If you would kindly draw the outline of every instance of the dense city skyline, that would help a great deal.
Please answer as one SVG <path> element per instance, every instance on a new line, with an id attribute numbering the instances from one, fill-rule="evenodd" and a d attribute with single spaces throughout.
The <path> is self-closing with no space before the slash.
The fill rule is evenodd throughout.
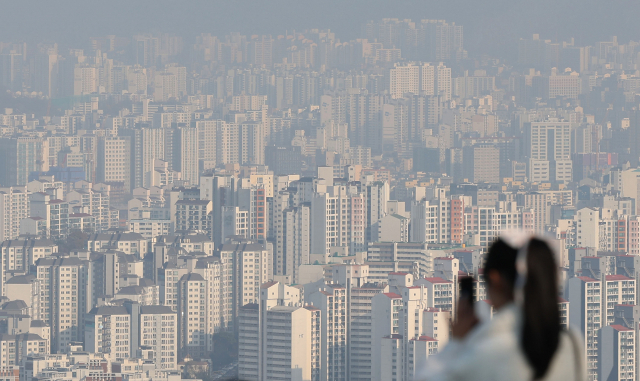
<path id="1" fill-rule="evenodd" d="M 640 3 L 509 2 L 431 1 L 238 1 L 220 3 L 206 1 L 10 3 L 0 5 L 0 375 L 10 381 L 70 380 L 74 381 L 283 380 L 308 381 L 412 381 L 454 336 L 450 323 L 459 311 L 460 279 L 471 276 L 475 294 L 471 299 L 480 322 L 491 322 L 502 306 L 491 300 L 485 267 L 488 249 L 498 237 L 514 230 L 549 238 L 560 279 L 560 290 L 551 292 L 551 307 L 557 303 L 561 329 L 572 329 L 586 344 L 579 354 L 591 381 L 640 380 L 640 319 L 640 39 L 633 20 Z"/>

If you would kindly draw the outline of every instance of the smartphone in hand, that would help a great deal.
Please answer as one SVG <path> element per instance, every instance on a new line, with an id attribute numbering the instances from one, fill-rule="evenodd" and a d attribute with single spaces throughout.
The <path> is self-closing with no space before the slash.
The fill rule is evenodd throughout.
<path id="1" fill-rule="evenodd" d="M 466 303 L 469 305 L 473 305 L 475 298 L 474 282 L 472 277 L 468 276 L 459 278 L 460 292 L 460 303 Z"/>
<path id="2" fill-rule="evenodd" d="M 452 324 L 452 336 L 455 338 L 461 339 L 467 335 L 479 322 L 475 314 L 474 307 L 475 296 L 474 293 L 474 282 L 472 277 L 465 276 L 459 279 L 459 284 L 460 290 L 458 303 L 458 307 L 456 310 L 456 315 Z"/>

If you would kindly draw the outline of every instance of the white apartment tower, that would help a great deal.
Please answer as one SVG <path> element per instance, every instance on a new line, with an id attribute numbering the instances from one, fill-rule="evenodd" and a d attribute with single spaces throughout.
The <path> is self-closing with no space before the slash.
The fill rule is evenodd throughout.
<path id="1" fill-rule="evenodd" d="M 372 344 L 371 340 L 372 322 L 372 301 L 375 296 L 384 292 L 386 287 L 376 285 L 369 283 L 365 283 L 360 285 L 354 285 L 349 289 L 348 287 L 350 306 L 349 347 L 348 358 L 349 378 L 354 381 L 359 380 L 363 381 L 372 379 L 371 369 L 372 365 Z M 353 274 L 358 266 L 346 266 Z"/>
<path id="2" fill-rule="evenodd" d="M 217 155 L 217 132 L 221 124 L 226 122 L 220 120 L 198 120 L 196 123 L 198 151 L 198 159 L 203 166 L 209 167 L 213 167 L 216 165 Z"/>
<path id="3" fill-rule="evenodd" d="M 439 63 L 439 64 L 435 69 L 435 85 L 436 95 L 440 97 L 442 101 L 450 101 L 452 96 L 451 79 L 451 68 L 446 67 L 443 63 Z"/>
<path id="4" fill-rule="evenodd" d="M 154 80 L 154 91 L 153 95 L 154 101 L 159 102 L 163 102 L 167 101 L 172 98 L 179 98 L 178 87 L 178 82 L 175 74 L 168 72 L 161 72 L 156 74 Z"/>
<path id="5" fill-rule="evenodd" d="M 207 311 L 207 293 L 208 291 L 207 282 L 200 274 L 190 273 L 183 276 L 178 283 L 178 337 L 179 358 L 189 357 L 195 359 L 202 359 L 207 357 L 208 350 L 212 350 L 212 348 L 207 348 L 208 336 L 212 336 L 214 332 L 207 332 L 207 325 L 208 320 Z"/>
<path id="6" fill-rule="evenodd" d="M 143 187 L 149 188 L 152 184 L 152 174 L 155 168 L 155 161 L 158 159 L 162 160 L 165 156 L 164 147 L 165 149 L 165 129 L 161 128 L 141 128 L 142 140 L 142 165 Z"/>
<path id="7" fill-rule="evenodd" d="M 87 316 L 86 323 L 84 326 L 84 338 L 85 350 L 92 353 L 103 353 L 112 361 L 129 358 L 130 354 L 130 335 L 132 334 L 130 322 L 131 316 L 125 307 L 121 306 L 100 306 L 92 309 Z"/>
<path id="8" fill-rule="evenodd" d="M 366 222 L 366 196 L 358 191 L 357 187 L 348 185 L 327 186 L 327 192 L 314 194 L 311 204 L 311 231 L 311 254 L 324 255 L 328 256 L 339 250 L 347 250 L 352 255 L 366 251 L 365 242 Z"/>
<path id="9" fill-rule="evenodd" d="M 96 68 L 81 64 L 79 64 L 74 68 L 73 89 L 73 95 L 83 95 L 97 93 L 98 85 L 98 75 Z"/>
<path id="10" fill-rule="evenodd" d="M 260 296 L 260 286 L 272 277 L 272 266 L 269 259 L 269 252 L 265 246 L 246 240 L 224 244 L 219 251 L 222 264 L 222 284 L 224 320 L 231 325 L 238 313 L 239 308 L 247 304 L 256 302 Z"/>
<path id="11" fill-rule="evenodd" d="M 576 224 L 576 243 L 577 247 L 586 247 L 599 248 L 599 231 L 600 215 L 599 211 L 591 208 L 583 208 L 578 210 L 574 217 Z"/>
<path id="12" fill-rule="evenodd" d="M 569 279 L 565 292 L 565 297 L 569 302 L 571 306 L 577 306 L 571 312 L 569 319 L 570 326 L 579 331 L 585 342 L 584 355 L 589 380 L 597 380 L 599 340 L 599 332 L 605 318 L 603 315 L 603 298 L 601 281 L 587 277 L 581 276 Z"/>
<path id="13" fill-rule="evenodd" d="M 174 133 L 174 140 L 173 145 L 179 148 L 176 152 L 178 155 L 173 157 L 173 169 L 180 172 L 182 176 L 182 180 L 188 181 L 190 185 L 198 185 L 200 172 L 199 170 L 198 149 L 199 142 L 198 140 L 199 136 L 197 128 L 191 127 L 179 127 Z"/>
<path id="14" fill-rule="evenodd" d="M 318 380 L 326 381 L 331 380 L 347 380 L 349 374 L 347 353 L 348 351 L 348 310 L 347 291 L 345 287 L 335 284 L 328 284 L 320 289 L 305 296 L 305 302 L 311 304 L 320 310 L 320 371 Z"/>
<path id="15" fill-rule="evenodd" d="M 4 291 L 3 295 L 11 301 L 20 300 L 24 301 L 28 310 L 28 314 L 32 320 L 40 320 L 40 301 L 41 297 L 40 292 L 40 282 L 32 273 L 27 275 L 15 275 L 4 284 Z"/>
<path id="16" fill-rule="evenodd" d="M 405 341 L 402 335 L 395 334 L 382 337 L 380 347 L 381 356 L 380 363 L 380 379 L 385 380 L 411 381 L 420 370 L 419 364 L 424 364 L 428 357 L 438 352 L 439 342 L 434 338 L 427 336 L 423 336 Z"/>
<path id="17" fill-rule="evenodd" d="M 130 153 L 131 149 L 129 137 L 117 136 L 119 137 L 106 137 L 99 140 L 98 149 L 98 160 L 97 177 L 100 182 L 120 182 L 124 184 L 125 191 L 128 192 L 131 190 L 130 178 Z"/>
<path id="18" fill-rule="evenodd" d="M 91 299 L 93 283 L 91 277 L 90 262 L 74 258 L 42 258 L 36 262 L 36 274 L 41 283 L 41 318 L 51 326 L 51 349 L 53 353 L 63 352 L 70 342 L 83 341 L 85 317 L 91 307 Z"/>
<path id="19" fill-rule="evenodd" d="M 141 347 L 152 347 L 154 355 L 154 362 L 157 369 L 176 369 L 178 356 L 178 329 L 177 314 L 171 310 L 169 306 L 159 306 L 141 306 L 139 320 L 139 343 Z M 133 331 L 132 334 L 137 334 Z"/>
<path id="20" fill-rule="evenodd" d="M 239 141 L 240 137 L 239 130 L 239 125 L 235 123 L 229 123 L 221 121 L 217 126 L 216 137 L 217 143 L 215 153 L 216 151 L 216 164 L 218 165 L 239 163 L 239 154 L 240 150 Z"/>
<path id="21" fill-rule="evenodd" d="M 299 279 L 299 266 L 310 263 L 310 241 L 311 243 L 310 228 L 311 222 L 310 209 L 308 204 L 303 204 L 298 207 L 286 209 L 283 213 L 283 239 L 282 263 L 283 275 L 290 275 L 293 283 L 298 283 Z"/>
<path id="22" fill-rule="evenodd" d="M 179 286 L 178 284 L 184 275 L 188 274 L 188 269 L 184 268 L 177 268 L 175 265 L 171 264 L 160 270 L 164 272 L 164 283 L 160 285 L 160 303 L 171 308 L 175 312 L 179 312 L 178 298 Z M 156 245 L 154 253 L 159 254 L 166 247 L 162 246 Z"/>
<path id="23" fill-rule="evenodd" d="M 19 237 L 20 231 L 20 222 L 29 216 L 29 192 L 27 192 L 26 187 L 11 187 L 7 188 L 0 188 L 0 241 L 15 239 Z"/>
<path id="24" fill-rule="evenodd" d="M 389 73 L 389 88 L 392 99 L 402 98 L 408 93 L 416 95 L 438 95 L 441 91 L 443 95 L 448 94 L 447 100 L 451 98 L 451 69 L 446 67 L 441 63 L 437 68 L 428 63 L 408 63 L 410 64 L 396 65 Z M 448 75 L 448 83 L 446 79 Z"/>
<path id="25" fill-rule="evenodd" d="M 372 301 L 372 316 L 371 343 L 372 347 L 371 368 L 372 380 L 380 381 L 386 379 L 387 374 L 396 379 L 409 380 L 418 368 L 423 365 L 424 361 L 418 361 L 410 356 L 410 340 L 419 339 L 423 336 L 423 311 L 428 309 L 426 289 L 421 286 L 412 286 L 412 276 L 399 278 L 400 283 L 389 292 L 376 295 Z M 393 358 L 394 347 L 396 352 L 396 365 L 387 364 L 388 358 Z M 393 366 L 396 366 L 394 376 Z"/>
<path id="26" fill-rule="evenodd" d="M 600 345 L 598 357 L 599 366 L 599 370 L 598 374 L 599 380 L 608 380 L 631 381 L 636 380 L 636 366 L 635 362 L 637 345 L 636 344 L 636 331 L 632 329 L 619 325 L 610 325 L 601 329 L 600 334 Z"/>
<path id="27" fill-rule="evenodd" d="M 238 144 L 240 149 L 239 163 L 242 165 L 264 165 L 265 153 L 264 149 L 265 145 L 265 139 L 264 124 L 261 122 L 245 122 L 240 124 Z"/>
<path id="28" fill-rule="evenodd" d="M 207 320 L 206 318 L 207 328 L 207 332 L 218 332 L 226 327 L 230 323 L 225 320 L 226 314 L 224 310 L 223 295 L 224 286 L 222 280 L 222 274 L 223 270 L 222 263 L 216 256 L 210 256 L 205 258 L 201 258 L 197 261 L 193 272 L 200 274 L 207 282 L 206 308 Z M 207 344 L 208 348 L 212 348 L 213 343 L 211 337 L 207 337 L 208 341 Z"/>
<path id="29" fill-rule="evenodd" d="M 571 140 L 571 123 L 559 120 L 551 117 L 549 120 L 545 121 L 527 123 L 525 126 L 525 154 L 529 159 L 529 180 L 532 182 L 546 182 L 550 181 L 566 183 L 572 181 Z"/>
<path id="30" fill-rule="evenodd" d="M 176 82 L 176 96 L 179 100 L 182 97 L 187 95 L 187 71 L 186 67 L 182 66 L 178 66 L 178 64 L 170 64 L 165 67 L 166 72 L 174 75 Z"/>
<path id="31" fill-rule="evenodd" d="M 602 315 L 603 319 L 602 326 L 614 324 L 615 319 L 614 312 L 616 305 L 636 305 L 637 301 L 636 296 L 636 280 L 632 278 L 622 275 L 604 275 L 604 285 L 605 287 L 602 291 L 602 295 L 606 295 L 606 305 L 603 305 L 604 310 Z"/>
<path id="32" fill-rule="evenodd" d="M 238 374 L 241 379 L 249 380 L 289 379 L 294 380 L 317 380 L 319 368 L 320 311 L 312 306 L 302 307 L 299 289 L 276 282 L 268 282 L 261 286 L 259 303 L 250 303 L 240 309 L 238 319 L 239 341 L 239 355 Z"/>

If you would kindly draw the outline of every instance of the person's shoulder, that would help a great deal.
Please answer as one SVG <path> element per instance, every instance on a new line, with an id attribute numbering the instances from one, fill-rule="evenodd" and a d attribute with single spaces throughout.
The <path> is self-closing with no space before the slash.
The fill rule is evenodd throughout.
<path id="1" fill-rule="evenodd" d="M 563 381 L 576 379 L 576 372 L 580 372 L 584 375 L 584 364 L 582 360 L 582 341 L 578 334 L 572 330 L 562 331 L 558 347 L 550 365 L 547 374 L 543 377 L 544 381 Z"/>
<path id="2" fill-rule="evenodd" d="M 477 376 L 478 380 L 492 379 L 497 380 L 512 380 L 527 379 L 530 371 L 529 367 L 523 355 L 516 337 L 506 333 L 502 333 L 492 337 L 488 338 L 474 344 L 469 348 L 467 368 L 468 372 Z"/>
<path id="3" fill-rule="evenodd" d="M 495 329 L 495 327 L 488 327 L 484 332 L 478 332 L 477 336 L 469 340 L 469 345 L 473 351 L 478 352 L 478 355 L 484 356 L 491 355 L 491 353 L 507 351 L 513 351 L 514 348 L 518 346 L 517 336 L 512 331 Z"/>

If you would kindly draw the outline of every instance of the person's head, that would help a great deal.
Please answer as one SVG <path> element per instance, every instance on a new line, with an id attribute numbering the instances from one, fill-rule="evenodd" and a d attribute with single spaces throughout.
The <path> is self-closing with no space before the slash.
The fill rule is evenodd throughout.
<path id="1" fill-rule="evenodd" d="M 518 253 L 517 249 L 510 246 L 504 240 L 499 238 L 490 247 L 486 259 L 484 270 L 484 275 L 487 295 L 493 306 L 497 310 L 514 300 L 514 287 L 517 276 L 516 269 L 516 261 Z"/>
<path id="2" fill-rule="evenodd" d="M 560 316 L 558 306 L 558 290 L 557 267 L 553 253 L 547 242 L 533 237 L 522 250 L 526 250 L 526 274 L 520 275 L 526 277 L 523 289 L 523 321 L 521 335 L 521 344 L 524 354 L 532 368 L 535 380 L 544 376 L 548 368 L 558 346 L 560 331 Z M 503 239 L 497 239 L 490 248 L 486 260 L 484 272 L 488 296 L 497 310 L 514 300 L 516 282 L 519 276 L 516 266 L 520 250 L 509 245 Z"/>

